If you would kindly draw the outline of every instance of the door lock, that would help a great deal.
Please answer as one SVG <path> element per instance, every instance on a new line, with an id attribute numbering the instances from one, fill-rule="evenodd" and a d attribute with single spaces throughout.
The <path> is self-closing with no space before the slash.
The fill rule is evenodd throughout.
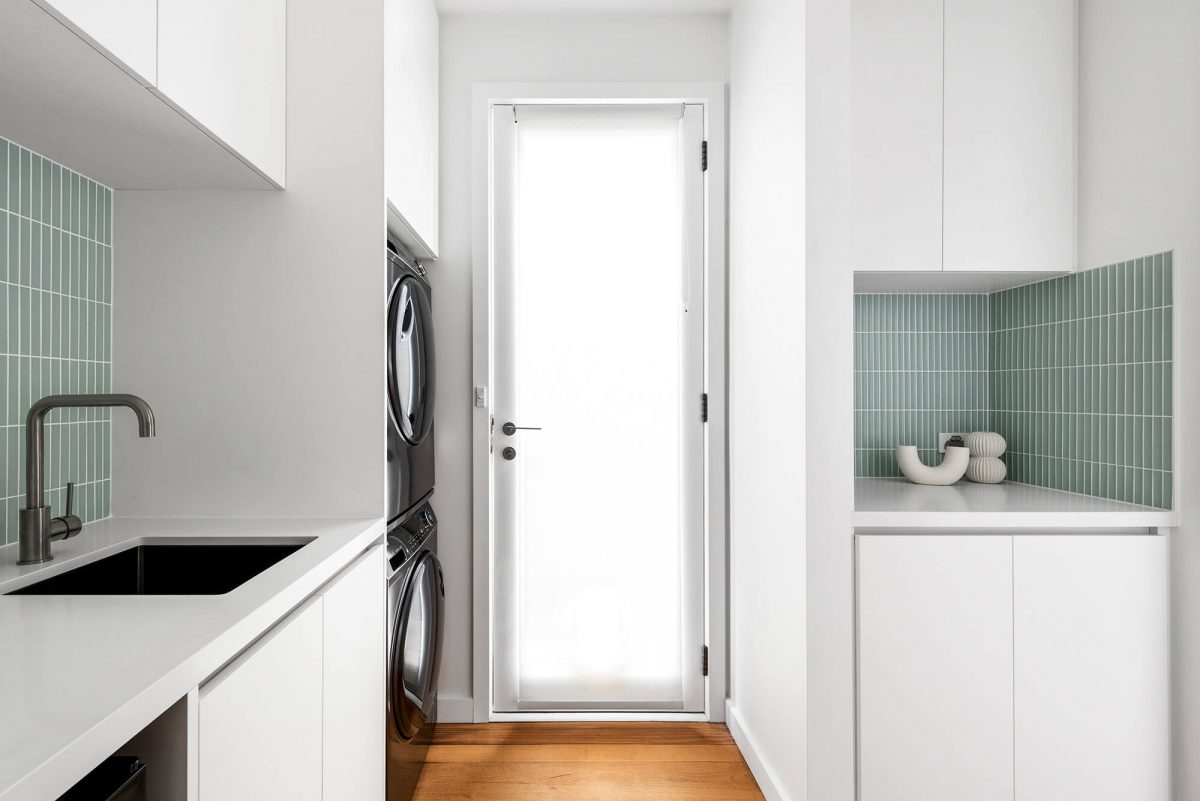
<path id="1" fill-rule="evenodd" d="M 507 422 L 502 425 L 502 431 L 505 435 L 512 436 L 519 430 L 542 430 L 541 427 L 532 427 L 518 426 L 512 422 Z"/>
<path id="2" fill-rule="evenodd" d="M 502 457 L 506 460 L 510 461 L 515 459 L 516 455 L 516 448 L 509 446 L 502 449 Z"/>

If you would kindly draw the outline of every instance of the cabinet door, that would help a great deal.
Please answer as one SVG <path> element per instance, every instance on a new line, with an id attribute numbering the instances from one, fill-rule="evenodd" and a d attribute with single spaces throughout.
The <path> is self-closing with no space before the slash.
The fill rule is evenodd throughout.
<path id="1" fill-rule="evenodd" d="M 322 794 L 322 600 L 316 597 L 258 641 L 200 689 L 198 749 L 199 801 L 261 801 L 265 799 L 287 799 L 291 801 L 320 801 Z"/>
<path id="2" fill-rule="evenodd" d="M 1002 536 L 908 536 L 884 535 L 857 537 L 860 799 L 871 801 L 1013 801 L 1012 537 Z"/>
<path id="3" fill-rule="evenodd" d="M 438 17 L 433 0 L 385 0 L 385 58 L 386 192 L 388 200 L 402 220 L 395 232 L 416 255 L 423 258 L 436 258 L 439 234 L 438 147 L 439 125 L 439 82 Z"/>
<path id="4" fill-rule="evenodd" d="M 944 268 L 948 270 L 1071 270 L 1075 263 L 1075 0 L 945 0 L 945 154 Z"/>
<path id="5" fill-rule="evenodd" d="M 36 0 L 39 4 L 106 50 L 146 85 L 153 85 L 156 79 L 157 41 L 157 0 Z"/>
<path id="6" fill-rule="evenodd" d="M 324 728 L 323 772 L 324 801 L 360 801 L 364 799 L 383 800 L 385 779 L 386 583 L 383 545 L 371 549 L 348 568 L 323 592 L 324 642 Z"/>
<path id="7" fill-rule="evenodd" d="M 286 0 L 158 0 L 159 27 L 158 80 L 156 92 L 207 130 L 250 165 L 282 188 L 285 171 Z"/>
<path id="8" fill-rule="evenodd" d="M 1169 652 L 1168 543 L 1164 536 L 1016 536 L 1014 545 L 1015 619 L 1016 798 L 1020 801 L 1166 801 L 1169 797 Z"/>
<path id="9" fill-rule="evenodd" d="M 853 266 L 860 270 L 936 270 L 942 267 L 942 0 L 852 0 Z"/>

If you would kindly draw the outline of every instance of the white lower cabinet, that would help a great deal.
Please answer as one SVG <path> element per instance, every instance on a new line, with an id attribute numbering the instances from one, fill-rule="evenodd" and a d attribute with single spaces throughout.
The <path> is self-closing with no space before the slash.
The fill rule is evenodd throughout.
<path id="1" fill-rule="evenodd" d="M 857 537 L 858 680 L 860 797 L 863 801 L 1114 800 L 1167 801 L 1169 771 L 1167 540 L 1149 535 L 1018 535 L 874 535 Z"/>
<path id="2" fill-rule="evenodd" d="M 1017 801 L 1166 801 L 1169 797 L 1169 641 L 1168 542 L 1165 536 L 1014 536 L 1016 795 Z"/>
<path id="3" fill-rule="evenodd" d="M 1013 801 L 1012 538 L 1000 536 L 954 537 L 936 536 L 864 536 L 858 538 L 859 726 L 860 789 L 861 801 Z"/>
<path id="4" fill-rule="evenodd" d="M 384 547 L 377 544 L 347 570 L 323 592 L 324 634 L 324 692 L 323 801 L 359 801 L 384 799 L 385 766 L 386 654 L 386 584 Z"/>
<path id="5" fill-rule="evenodd" d="M 260 801 L 264 799 L 287 799 L 291 801 L 319 801 L 322 796 L 322 598 L 313 598 L 200 688 L 198 720 L 198 797 L 200 801 Z"/>
<path id="6" fill-rule="evenodd" d="M 201 801 L 261 801 L 266 798 L 293 801 L 355 801 L 384 798 L 385 730 L 386 592 L 383 545 L 372 547 L 291 615 L 268 632 L 199 689 L 197 740 L 197 798 Z"/>

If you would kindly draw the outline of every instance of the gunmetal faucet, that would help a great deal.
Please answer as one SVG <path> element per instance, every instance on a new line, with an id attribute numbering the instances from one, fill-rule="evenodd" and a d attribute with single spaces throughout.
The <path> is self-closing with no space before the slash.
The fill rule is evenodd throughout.
<path id="1" fill-rule="evenodd" d="M 34 564 L 52 560 L 51 541 L 75 536 L 82 530 L 82 521 L 72 513 L 74 483 L 67 483 L 65 516 L 52 518 L 49 506 L 44 504 L 43 490 L 44 470 L 44 418 L 51 409 L 67 407 L 129 407 L 138 417 L 139 437 L 155 437 L 155 420 L 153 411 L 143 398 L 129 394 L 69 394 L 44 397 L 33 404 L 28 413 L 26 427 L 26 506 L 20 512 L 18 558 L 18 564 Z"/>

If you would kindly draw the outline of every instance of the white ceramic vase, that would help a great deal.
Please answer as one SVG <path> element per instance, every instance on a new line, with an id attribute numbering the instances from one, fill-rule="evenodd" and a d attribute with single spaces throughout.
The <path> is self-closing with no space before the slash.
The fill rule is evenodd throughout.
<path id="1" fill-rule="evenodd" d="M 1002 482 L 1006 476 L 1007 470 L 1006 465 L 999 457 L 985 456 L 971 456 L 966 471 L 966 478 L 971 481 L 977 483 L 994 484 Z"/>
<path id="2" fill-rule="evenodd" d="M 1000 483 L 1006 478 L 1007 466 L 999 457 L 1005 452 L 1007 445 L 1005 440 L 1000 434 L 993 432 L 974 432 L 967 435 L 965 442 L 970 453 L 970 457 L 966 472 L 966 478 L 972 482 L 990 484 Z"/>
<path id="3" fill-rule="evenodd" d="M 920 459 L 916 446 L 902 445 L 896 448 L 897 461 L 902 473 L 911 481 L 918 484 L 943 486 L 953 484 L 962 478 L 968 467 L 970 450 L 965 447 L 946 446 L 944 460 L 936 467 L 925 465 Z"/>
<path id="4" fill-rule="evenodd" d="M 972 457 L 999 457 L 1006 451 L 1006 441 L 1000 434 L 993 432 L 973 432 L 966 436 L 965 443 Z"/>

